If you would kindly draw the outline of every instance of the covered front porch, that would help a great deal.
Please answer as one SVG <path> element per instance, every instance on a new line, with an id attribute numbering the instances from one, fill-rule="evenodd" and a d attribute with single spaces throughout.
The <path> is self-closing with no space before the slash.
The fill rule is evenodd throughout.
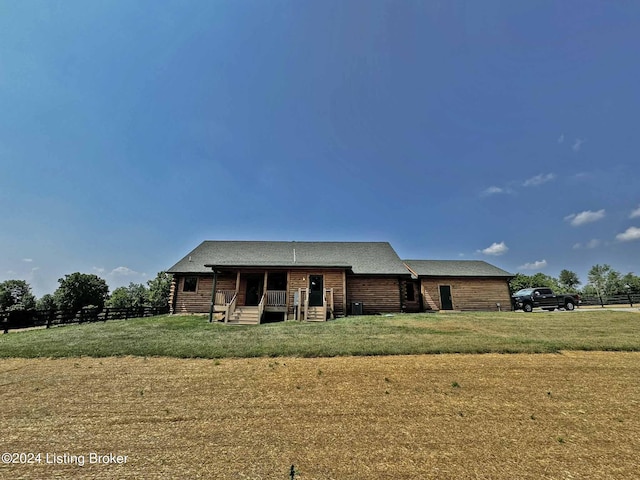
<path id="1" fill-rule="evenodd" d="M 234 272 L 214 271 L 214 282 L 215 296 L 213 294 L 212 317 L 219 321 L 232 324 L 258 324 L 267 321 L 284 321 L 288 320 L 307 321 L 325 321 L 329 318 L 334 318 L 333 288 L 324 288 L 322 275 L 309 275 L 309 287 L 296 286 L 291 280 L 291 272 L 286 270 L 238 270 Z M 231 281 L 234 276 L 236 281 Z"/>

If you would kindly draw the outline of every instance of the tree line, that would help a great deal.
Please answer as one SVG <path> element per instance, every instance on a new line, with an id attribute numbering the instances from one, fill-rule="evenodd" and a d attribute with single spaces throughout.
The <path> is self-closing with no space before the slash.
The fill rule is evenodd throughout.
<path id="1" fill-rule="evenodd" d="M 586 296 L 601 297 L 626 294 L 640 294 L 640 277 L 630 273 L 623 275 L 608 265 L 595 264 L 588 272 L 588 283 L 581 288 L 582 283 L 578 276 L 575 272 L 566 269 L 562 270 L 557 278 L 541 273 L 537 273 L 530 276 L 519 273 L 510 281 L 512 292 L 529 287 L 548 287 L 559 293 L 576 293 Z"/>
<path id="2" fill-rule="evenodd" d="M 160 272 L 152 279 L 143 284 L 130 283 L 128 287 L 118 287 L 109 295 L 109 288 L 105 280 L 94 274 L 85 274 L 77 272 L 68 275 L 58 280 L 59 286 L 53 294 L 46 294 L 38 299 L 33 295 L 29 283 L 23 280 L 8 280 L 0 283 L 0 311 L 27 310 L 66 310 L 76 312 L 89 307 L 97 307 L 101 309 L 105 307 L 123 308 L 148 306 L 153 307 L 164 307 L 168 305 L 172 276 L 165 272 Z"/>

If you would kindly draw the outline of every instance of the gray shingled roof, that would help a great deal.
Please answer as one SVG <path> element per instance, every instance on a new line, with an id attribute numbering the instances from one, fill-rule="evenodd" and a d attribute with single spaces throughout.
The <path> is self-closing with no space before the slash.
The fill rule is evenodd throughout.
<path id="1" fill-rule="evenodd" d="M 210 273 L 212 265 L 223 267 L 334 267 L 351 269 L 355 274 L 407 275 L 410 274 L 396 253 L 388 242 L 288 242 L 266 241 L 205 241 L 168 270 L 169 273 Z"/>
<path id="2" fill-rule="evenodd" d="M 407 260 L 403 261 L 419 276 L 456 277 L 513 277 L 513 274 L 492 265 L 484 261 L 468 260 Z"/>

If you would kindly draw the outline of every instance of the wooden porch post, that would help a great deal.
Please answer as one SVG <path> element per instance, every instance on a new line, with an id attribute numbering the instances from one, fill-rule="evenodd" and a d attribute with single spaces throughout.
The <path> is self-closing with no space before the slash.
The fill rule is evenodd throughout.
<path id="1" fill-rule="evenodd" d="M 213 273 L 213 278 L 212 293 L 210 306 L 209 319 L 209 323 L 212 323 L 213 318 L 213 314 L 215 302 L 216 283 L 217 281 L 217 273 L 215 267 L 212 267 Z"/>
<path id="2" fill-rule="evenodd" d="M 286 306 L 285 313 L 285 321 L 288 320 L 290 301 L 289 297 L 290 279 L 290 275 L 291 271 L 287 270 L 286 290 L 285 299 L 285 308 Z"/>
<path id="3" fill-rule="evenodd" d="M 342 281 L 343 285 L 343 316 L 347 316 L 347 289 L 346 274 L 346 270 L 343 270 L 343 277 Z"/>

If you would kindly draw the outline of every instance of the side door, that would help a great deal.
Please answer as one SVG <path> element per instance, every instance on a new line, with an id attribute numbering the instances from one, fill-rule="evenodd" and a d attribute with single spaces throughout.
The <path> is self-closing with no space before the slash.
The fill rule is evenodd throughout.
<path id="1" fill-rule="evenodd" d="M 324 302 L 324 284 L 322 275 L 309 275 L 309 306 L 311 307 L 322 306 Z"/>
<path id="2" fill-rule="evenodd" d="M 551 289 L 547 288 L 538 289 L 540 293 L 539 300 L 540 301 L 539 306 L 544 307 L 557 307 L 557 300 Z"/>
<path id="3" fill-rule="evenodd" d="M 441 307 L 442 310 L 453 310 L 453 306 L 451 290 L 451 285 L 440 285 L 439 288 Z"/>

